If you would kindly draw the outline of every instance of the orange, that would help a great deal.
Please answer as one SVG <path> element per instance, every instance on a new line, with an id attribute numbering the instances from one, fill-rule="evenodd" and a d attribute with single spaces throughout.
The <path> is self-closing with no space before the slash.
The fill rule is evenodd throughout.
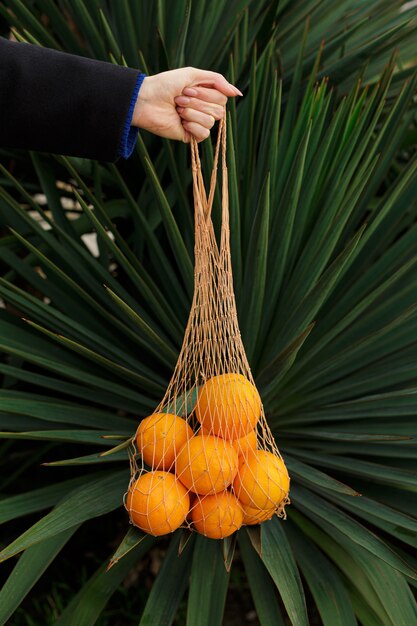
<path id="1" fill-rule="evenodd" d="M 275 512 L 275 507 L 267 510 L 263 510 L 256 508 L 251 507 L 247 505 L 241 504 L 243 510 L 244 516 L 243 521 L 243 525 L 252 525 L 259 524 L 264 521 L 271 519 Z"/>
<path id="2" fill-rule="evenodd" d="M 256 450 L 248 455 L 247 458 L 241 457 L 238 472 L 234 480 L 233 486 L 235 494 L 244 505 L 248 505 L 252 507 L 265 510 L 277 507 L 288 494 L 290 481 L 288 473 L 284 463 L 281 459 L 270 452 L 262 450 Z"/>
<path id="3" fill-rule="evenodd" d="M 141 454 L 145 463 L 154 469 L 162 469 L 167 470 L 173 465 L 176 454 L 193 433 L 191 428 L 186 421 L 177 415 L 166 413 L 155 413 L 142 420 L 137 431 L 136 438 L 137 449 Z"/>
<path id="4" fill-rule="evenodd" d="M 252 451 L 256 450 L 257 446 L 257 438 L 256 431 L 252 430 L 245 436 L 241 438 L 233 440 L 232 444 L 235 450 L 239 456 L 242 455 L 246 456 Z"/>
<path id="5" fill-rule="evenodd" d="M 254 385 L 241 374 L 223 374 L 209 379 L 201 388 L 198 395 L 195 410 L 198 421 L 213 434 L 228 439 L 238 439 L 247 435 L 256 425 L 261 413 L 261 402 L 259 394 Z"/>
<path id="6" fill-rule="evenodd" d="M 130 487 L 126 497 L 125 506 L 129 513 L 130 518 L 133 524 L 151 535 L 158 536 L 172 532 L 181 526 L 189 512 L 190 504 L 188 493 L 185 488 L 172 473 L 161 471 L 153 471 L 141 475 Z"/>
<path id="7" fill-rule="evenodd" d="M 232 534 L 241 527 L 243 520 L 243 511 L 238 501 L 232 493 L 224 491 L 213 495 L 209 495 L 196 502 L 191 512 L 191 518 L 197 531 L 209 538 L 218 539 L 224 538 Z"/>
<path id="8" fill-rule="evenodd" d="M 243 437 L 231 441 L 233 447 L 238 455 L 246 455 L 252 450 L 256 450 L 257 446 L 257 436 L 255 430 L 251 430 L 248 434 Z M 207 435 L 211 434 L 208 429 L 201 425 L 201 430 L 200 434 Z"/>
<path id="9" fill-rule="evenodd" d="M 176 459 L 176 474 L 180 481 L 190 490 L 196 493 L 204 495 L 220 492 L 230 485 L 238 470 L 238 457 L 231 443 L 219 438 L 212 436 L 196 435 L 187 442 L 180 451 Z"/>

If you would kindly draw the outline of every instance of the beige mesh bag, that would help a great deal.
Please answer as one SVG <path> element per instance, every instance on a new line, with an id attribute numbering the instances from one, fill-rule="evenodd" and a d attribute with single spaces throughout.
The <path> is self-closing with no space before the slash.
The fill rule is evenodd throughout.
<path id="1" fill-rule="evenodd" d="M 165 395 L 155 412 L 140 422 L 134 441 L 135 452 L 131 458 L 131 479 L 125 501 L 131 522 L 144 531 L 153 535 L 164 535 L 184 525 L 210 538 L 225 538 L 244 525 L 258 524 L 270 519 L 274 514 L 284 517 L 289 491 L 289 476 L 266 421 L 261 399 L 254 383 L 239 330 L 232 278 L 229 232 L 228 189 L 226 158 L 226 124 L 223 119 L 220 123 L 209 193 L 207 198 L 202 175 L 197 143 L 191 142 L 194 202 L 195 206 L 195 248 L 194 297 L 181 351 L 172 378 Z M 222 223 L 219 246 L 216 239 L 211 216 L 220 152 L 222 164 Z"/>

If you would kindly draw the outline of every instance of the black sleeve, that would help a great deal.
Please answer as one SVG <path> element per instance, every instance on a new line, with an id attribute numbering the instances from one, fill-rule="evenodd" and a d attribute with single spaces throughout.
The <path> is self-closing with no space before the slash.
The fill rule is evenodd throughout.
<path id="1" fill-rule="evenodd" d="M 13 42 L 0 37 L 0 146 L 7 148 L 20 148 L 111 161 L 116 160 L 124 126 L 135 87 L 140 71 L 28 44 Z"/>

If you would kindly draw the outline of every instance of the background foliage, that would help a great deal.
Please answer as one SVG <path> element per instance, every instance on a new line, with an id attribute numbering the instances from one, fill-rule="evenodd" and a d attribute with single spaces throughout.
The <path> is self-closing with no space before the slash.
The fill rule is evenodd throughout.
<path id="1" fill-rule="evenodd" d="M 13 623 L 86 624 L 180 624 L 216 626 L 222 624 L 228 587 L 250 591 L 261 626 L 321 624 L 328 626 L 409 626 L 416 622 L 416 562 L 409 548 L 416 544 L 415 447 L 417 307 L 416 193 L 417 189 L 415 70 L 416 9 L 395 0 L 353 0 L 190 2 L 12 0 L 0 3 L 0 14 L 18 39 L 79 54 L 140 67 L 151 73 L 188 64 L 222 71 L 246 93 L 244 98 L 229 107 L 228 155 L 230 178 L 231 241 L 236 295 L 243 338 L 271 426 L 293 478 L 287 522 L 275 520 L 254 531 L 240 530 L 235 541 L 216 542 L 178 532 L 167 540 L 155 540 L 129 528 L 120 502 L 128 480 L 126 445 L 140 418 L 150 413 L 163 393 L 180 347 L 192 295 L 193 229 L 188 147 L 141 134 L 133 158 L 113 164 L 1 149 L 0 214 L 5 234 L 0 241 L 0 295 L 6 306 L 0 310 L 1 388 L 0 395 L 2 559 L 14 565 L 0 594 L 0 623 L 6 622 L 23 601 L 32 618 L 16 611 Z M 49 584 L 49 607 L 37 605 L 31 590 L 47 569 L 56 573 L 71 555 L 78 587 L 66 590 L 47 575 L 37 584 Z M 84 570 L 83 553 L 74 555 L 74 547 L 87 546 L 97 568 Z M 212 145 L 201 144 L 206 172 L 212 164 Z M 97 251 L 85 236 L 96 232 Z M 126 613 L 127 604 L 140 612 Z"/>

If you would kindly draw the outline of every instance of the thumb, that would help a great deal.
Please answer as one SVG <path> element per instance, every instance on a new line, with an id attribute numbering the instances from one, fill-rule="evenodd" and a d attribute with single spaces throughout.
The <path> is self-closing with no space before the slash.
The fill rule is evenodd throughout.
<path id="1" fill-rule="evenodd" d="M 190 73 L 191 83 L 187 86 L 197 86 L 210 87 L 216 89 L 226 96 L 230 97 L 234 97 L 237 95 L 244 95 L 237 88 L 228 82 L 224 76 L 218 73 L 206 70 L 202 70 L 195 68 L 190 68 Z"/>

